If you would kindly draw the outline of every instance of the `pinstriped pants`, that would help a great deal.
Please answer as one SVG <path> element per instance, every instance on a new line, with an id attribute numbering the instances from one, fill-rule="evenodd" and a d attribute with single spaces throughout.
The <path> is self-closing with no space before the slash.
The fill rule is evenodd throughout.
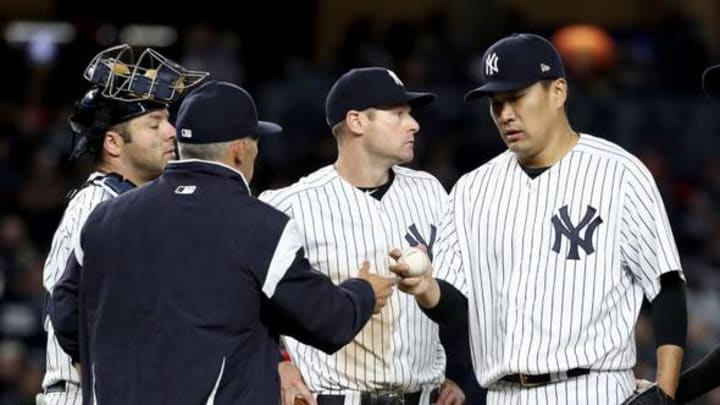
<path id="1" fill-rule="evenodd" d="M 62 392 L 41 393 L 36 395 L 36 405 L 82 405 L 82 393 L 79 385 L 72 384 L 68 384 L 66 391 Z"/>
<path id="2" fill-rule="evenodd" d="M 489 388 L 487 399 L 487 405 L 618 405 L 631 395 L 635 386 L 634 375 L 630 369 L 626 371 L 607 371 L 597 372 L 593 371 L 586 375 L 573 378 L 560 382 L 532 388 L 524 388 L 516 384 L 501 382 L 495 384 Z"/>

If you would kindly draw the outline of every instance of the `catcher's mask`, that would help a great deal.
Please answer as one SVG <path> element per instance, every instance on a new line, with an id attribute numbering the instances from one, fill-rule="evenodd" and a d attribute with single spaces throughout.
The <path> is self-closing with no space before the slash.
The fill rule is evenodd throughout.
<path id="1" fill-rule="evenodd" d="M 92 60 L 85 70 L 84 77 L 100 89 L 102 95 L 108 98 L 124 101 L 132 101 L 143 99 L 169 103 L 176 100 L 179 95 L 189 88 L 197 84 L 210 73 L 205 72 L 188 70 L 163 56 L 151 48 L 145 49 L 135 61 L 132 48 L 126 44 L 109 48 L 97 54 Z"/>
<path id="2" fill-rule="evenodd" d="M 129 45 L 119 45 L 101 52 L 93 58 L 83 76 L 92 83 L 93 87 L 75 104 L 73 112 L 69 119 L 70 125 L 74 133 L 71 159 L 75 159 L 87 151 L 97 158 L 102 148 L 102 144 L 106 130 L 113 126 L 152 111 L 167 108 L 168 104 L 178 99 L 183 92 L 203 80 L 208 74 L 207 72 L 189 71 L 151 49 L 146 49 L 134 64 L 132 49 Z"/>

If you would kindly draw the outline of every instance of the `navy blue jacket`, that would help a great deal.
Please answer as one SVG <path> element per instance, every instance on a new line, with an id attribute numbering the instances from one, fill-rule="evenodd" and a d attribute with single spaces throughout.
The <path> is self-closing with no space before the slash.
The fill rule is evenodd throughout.
<path id="1" fill-rule="evenodd" d="M 310 266 L 301 247 L 301 237 L 293 222 L 286 215 L 252 197 L 241 174 L 224 166 L 202 161 L 173 162 L 157 180 L 99 205 L 87 220 L 75 256 L 53 293 L 51 313 L 62 347 L 75 351 L 83 367 L 84 402 L 89 404 L 94 394 L 100 404 L 275 404 L 279 402 L 278 334 L 288 335 L 331 354 L 346 344 L 359 332 L 371 315 L 375 302 L 370 284 L 354 278 L 337 286 Z M 79 345 L 76 338 L 79 316 Z"/>

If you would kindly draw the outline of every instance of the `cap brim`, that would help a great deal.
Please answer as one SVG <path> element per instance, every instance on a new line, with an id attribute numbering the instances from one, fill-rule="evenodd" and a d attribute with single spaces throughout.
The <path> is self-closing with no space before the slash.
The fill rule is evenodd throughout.
<path id="1" fill-rule="evenodd" d="M 720 65 L 716 65 L 708 68 L 704 71 L 702 78 L 702 87 L 704 92 L 709 96 L 715 98 L 720 98 Z"/>
<path id="2" fill-rule="evenodd" d="M 257 125 L 255 133 L 258 135 L 268 135 L 280 133 L 284 129 L 279 125 L 271 122 L 263 121 L 258 121 L 258 125 Z"/>
<path id="3" fill-rule="evenodd" d="M 406 100 L 409 105 L 414 108 L 422 107 L 427 105 L 434 101 L 437 96 L 433 93 L 410 92 L 406 92 L 407 99 Z"/>
<path id="4" fill-rule="evenodd" d="M 472 90 L 465 94 L 464 99 L 465 102 L 471 101 L 494 93 L 520 90 L 530 86 L 539 80 L 522 81 L 498 81 L 489 83 Z"/>

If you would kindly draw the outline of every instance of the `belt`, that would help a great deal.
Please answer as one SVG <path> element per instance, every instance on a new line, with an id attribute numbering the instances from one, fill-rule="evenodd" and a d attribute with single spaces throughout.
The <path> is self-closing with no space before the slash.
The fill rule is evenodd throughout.
<path id="1" fill-rule="evenodd" d="M 536 375 L 520 374 L 522 373 L 506 375 L 501 378 L 501 381 L 519 384 L 524 387 L 534 387 L 555 382 L 566 380 L 570 378 L 581 376 L 589 373 L 591 370 L 584 368 L 576 368 L 561 372 L 556 372 Z"/>
<path id="2" fill-rule="evenodd" d="M 422 392 L 410 393 L 378 393 L 362 392 L 360 405 L 419 405 Z M 345 395 L 340 395 L 318 394 L 317 399 L 318 405 L 344 405 Z M 430 403 L 434 403 L 438 397 L 438 390 L 434 388 L 430 394 Z"/>
<path id="3" fill-rule="evenodd" d="M 79 385 L 75 383 L 67 381 L 62 380 L 47 386 L 44 390 L 44 394 L 55 393 L 66 392 L 71 385 L 79 389 Z"/>

